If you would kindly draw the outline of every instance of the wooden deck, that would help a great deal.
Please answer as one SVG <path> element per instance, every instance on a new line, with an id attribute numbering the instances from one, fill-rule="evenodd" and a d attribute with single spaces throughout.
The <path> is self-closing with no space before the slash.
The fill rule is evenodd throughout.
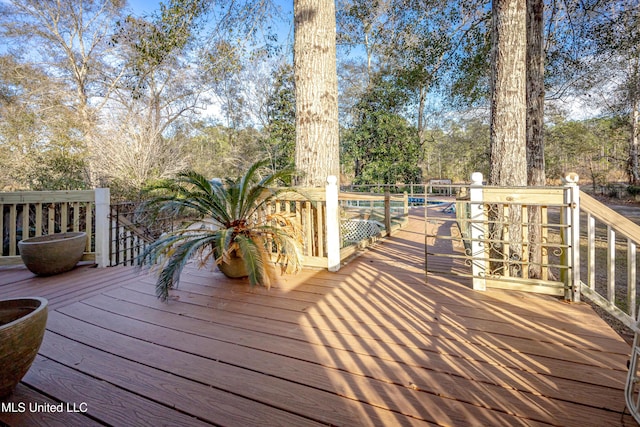
<path id="1" fill-rule="evenodd" d="M 10 400 L 0 408 L 0 425 L 21 426 L 165 425 L 286 426 L 325 425 L 356 426 L 442 425 L 457 426 L 601 426 L 636 425 L 625 409 L 623 394 L 629 346 L 585 304 L 567 304 L 550 297 L 500 291 L 472 292 L 467 285 L 431 275 L 425 284 L 424 265 L 424 225 L 419 212 L 414 211 L 409 227 L 361 255 L 337 273 L 310 271 L 284 278 L 271 290 L 249 288 L 245 281 L 228 281 L 220 273 L 188 267 L 170 303 L 159 302 L 154 295 L 154 278 L 131 268 L 80 268 L 53 278 L 36 278 L 22 268 L 0 269 L 0 298 L 39 295 L 51 300 L 47 331 L 38 358 Z M 63 412 L 51 412 L 56 407 L 63 401 Z M 35 403 L 49 403 L 48 409 Z"/>

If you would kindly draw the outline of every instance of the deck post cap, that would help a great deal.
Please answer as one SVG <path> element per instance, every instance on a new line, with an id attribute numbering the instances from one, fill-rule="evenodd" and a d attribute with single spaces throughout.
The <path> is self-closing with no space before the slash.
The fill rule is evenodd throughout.
<path id="1" fill-rule="evenodd" d="M 578 180 L 579 180 L 579 176 L 578 174 L 574 172 L 570 172 L 565 175 L 564 180 L 566 184 L 577 184 Z"/>
<path id="2" fill-rule="evenodd" d="M 475 172 L 471 174 L 471 178 L 472 184 L 477 185 L 481 185 L 483 181 L 483 174 L 480 172 Z"/>

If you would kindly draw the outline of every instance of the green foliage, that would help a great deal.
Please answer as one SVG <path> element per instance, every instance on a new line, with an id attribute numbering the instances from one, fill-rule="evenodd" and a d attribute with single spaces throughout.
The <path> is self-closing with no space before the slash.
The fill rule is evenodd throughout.
<path id="1" fill-rule="evenodd" d="M 627 187 L 627 191 L 630 195 L 635 197 L 639 195 L 640 195 L 640 186 L 635 186 L 631 185 Z"/>
<path id="2" fill-rule="evenodd" d="M 127 16 L 125 20 L 117 23 L 118 31 L 111 41 L 115 44 L 125 43 L 133 52 L 129 65 L 136 75 L 140 76 L 145 75 L 148 71 L 161 65 L 171 57 L 175 52 L 183 50 L 193 36 L 193 32 L 198 19 L 206 14 L 209 2 L 205 0 L 170 0 L 168 4 L 160 3 L 160 12 L 149 19 Z"/>
<path id="3" fill-rule="evenodd" d="M 488 29 L 490 18 L 487 14 L 481 16 L 478 21 L 465 35 L 463 42 L 454 58 L 455 65 L 450 68 L 448 78 L 451 78 L 448 93 L 448 103 L 456 107 L 466 109 L 472 106 L 485 104 L 490 92 L 490 69 L 491 47 L 491 33 Z"/>
<path id="4" fill-rule="evenodd" d="M 178 285 L 181 271 L 189 259 L 198 257 L 202 264 L 213 259 L 217 265 L 230 262 L 233 257 L 239 256 L 242 260 L 252 286 L 260 284 L 269 288 L 274 267 L 271 263 L 271 249 L 275 249 L 279 255 L 277 261 L 284 271 L 298 271 L 301 267 L 301 232 L 295 221 L 295 214 L 271 213 L 271 203 L 282 193 L 292 189 L 272 187 L 290 179 L 294 170 L 288 169 L 260 176 L 260 171 L 268 163 L 264 161 L 252 164 L 238 179 L 227 179 L 222 183 L 210 181 L 200 174 L 192 171 L 181 173 L 174 179 L 161 181 L 145 190 L 151 198 L 145 205 L 158 211 L 177 212 L 197 220 L 165 235 L 147 247 L 140 257 L 141 264 L 154 265 L 160 262 L 160 270 L 156 284 L 156 292 L 159 299 L 166 300 L 169 296 L 169 291 Z"/>
<path id="5" fill-rule="evenodd" d="M 617 119 L 594 119 L 582 121 L 567 121 L 557 117 L 554 123 L 548 125 L 545 135 L 547 176 L 551 179 L 559 179 L 567 172 L 576 172 L 580 176 L 591 181 L 595 185 L 602 185 L 611 180 L 617 181 L 621 178 L 620 174 L 624 169 L 627 154 L 626 147 L 628 143 L 628 131 L 623 120 Z"/>
<path id="6" fill-rule="evenodd" d="M 413 183 L 420 182 L 421 172 L 419 165 L 422 155 L 417 130 L 400 114 L 409 95 L 390 78 L 377 74 L 367 91 L 356 104 L 353 125 L 343 130 L 342 137 L 342 162 L 346 169 L 353 173 L 353 184 L 372 184 L 376 183 L 393 184 L 397 182 Z"/>
<path id="7" fill-rule="evenodd" d="M 82 154 L 75 155 L 61 150 L 51 150 L 46 152 L 34 153 L 34 157 L 30 160 L 30 164 L 25 173 L 30 189 L 38 191 L 43 190 L 73 190 L 86 189 L 87 187 L 85 172 L 87 166 Z"/>
<path id="8" fill-rule="evenodd" d="M 489 125 L 478 119 L 468 119 L 464 120 L 450 121 L 446 124 L 446 130 L 432 130 L 427 134 L 426 143 L 427 169 L 426 174 L 428 178 L 440 179 L 444 178 L 456 181 L 468 181 L 472 172 L 481 172 L 487 177 L 489 170 Z"/>
<path id="9" fill-rule="evenodd" d="M 343 131 L 342 142 L 342 148 L 343 162 L 346 166 L 353 165 L 354 184 L 369 184 L 376 183 L 393 184 L 397 182 L 413 183 L 420 182 L 421 174 L 419 164 L 421 157 L 421 153 L 416 130 L 401 116 L 383 109 L 368 108 L 361 111 L 359 119 L 354 126 Z"/>
<path id="10" fill-rule="evenodd" d="M 204 122 L 198 122 L 193 124 L 189 134 L 180 134 L 175 137 L 187 140 L 182 151 L 184 157 L 187 161 L 189 168 L 204 175 L 213 177 L 236 176 L 241 174 L 253 163 L 260 159 L 265 158 L 265 150 L 261 143 L 264 137 L 262 133 L 253 128 L 234 129 L 219 125 L 215 125 Z"/>
<path id="11" fill-rule="evenodd" d="M 274 82 L 273 92 L 267 100 L 267 109 L 266 144 L 266 148 L 272 163 L 273 168 L 276 170 L 286 168 L 294 163 L 295 147 L 295 98 L 293 68 L 290 64 L 282 64 L 276 71 Z"/>

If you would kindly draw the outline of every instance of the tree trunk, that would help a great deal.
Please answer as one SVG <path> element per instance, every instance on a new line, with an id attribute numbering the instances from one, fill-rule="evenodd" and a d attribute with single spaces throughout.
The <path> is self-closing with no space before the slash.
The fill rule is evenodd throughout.
<path id="1" fill-rule="evenodd" d="M 490 184 L 506 186 L 525 186 L 527 182 L 526 160 L 526 0 L 493 0 L 493 40 L 491 126 L 491 157 Z"/>
<path id="2" fill-rule="evenodd" d="M 299 178 L 298 185 L 314 187 L 324 187 L 328 175 L 334 175 L 339 178 L 339 136 L 337 100 L 336 39 L 335 4 L 333 0 L 294 0 L 294 63 L 296 110 L 296 153 L 295 158 L 296 166 L 303 175 Z"/>
<path id="3" fill-rule="evenodd" d="M 632 102 L 633 106 L 630 118 L 631 130 L 629 157 L 629 171 L 630 183 L 637 186 L 640 182 L 640 169 L 638 160 L 639 126 L 639 122 L 640 112 L 638 107 L 639 101 L 635 98 Z"/>
<path id="4" fill-rule="evenodd" d="M 542 186 L 546 185 L 544 145 L 544 61 L 543 26 L 544 0 L 527 0 L 527 166 L 528 177 L 527 181 L 529 186 Z M 538 279 L 542 277 L 542 226 L 541 207 L 531 206 L 529 210 L 529 277 Z"/>
<path id="5" fill-rule="evenodd" d="M 526 0 L 493 0 L 492 98 L 491 103 L 491 161 L 489 181 L 490 185 L 507 186 L 527 186 L 526 151 Z M 519 206 L 510 206 L 507 216 L 503 218 L 503 206 L 492 207 L 491 232 L 493 241 L 490 252 L 492 258 L 504 258 L 508 265 L 492 265 L 495 270 L 503 269 L 503 273 L 509 272 L 512 276 L 520 275 L 523 236 L 521 210 Z M 504 248 L 505 232 L 508 232 L 509 250 L 507 254 Z"/>
<path id="6" fill-rule="evenodd" d="M 419 143 L 420 147 L 423 147 L 424 141 L 424 133 L 425 135 L 424 126 L 424 111 L 426 100 L 427 89 L 426 85 L 421 85 L 419 91 L 419 96 L 418 119 L 418 131 Z"/>

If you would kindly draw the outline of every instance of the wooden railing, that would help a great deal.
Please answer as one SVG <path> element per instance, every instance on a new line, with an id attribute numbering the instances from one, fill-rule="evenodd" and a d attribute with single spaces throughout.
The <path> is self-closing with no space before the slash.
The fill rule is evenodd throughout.
<path id="1" fill-rule="evenodd" d="M 556 294 L 577 302 L 584 296 L 636 332 L 640 332 L 637 300 L 638 260 L 637 247 L 640 243 L 640 226 L 578 189 L 577 179 L 568 174 L 565 186 L 553 188 L 502 188 L 483 186 L 481 176 L 468 187 L 455 188 L 458 194 L 464 188 L 465 197 L 458 197 L 456 204 L 457 219 L 466 248 L 467 264 L 471 266 L 474 289 L 480 290 L 499 281 L 507 288 Z M 537 222 L 541 229 L 541 278 L 531 278 L 526 275 L 531 262 L 527 257 L 527 234 Z M 515 209 L 519 209 L 518 235 L 525 246 L 520 257 L 509 256 L 507 248 L 513 243 L 508 228 L 514 226 L 508 215 Z M 541 210 L 538 221 L 532 224 L 528 211 L 535 208 Z M 496 238 L 490 230 L 500 225 Z M 515 277 L 505 265 L 515 266 Z M 491 267 L 497 264 L 499 269 Z M 437 238 L 443 236 L 427 236 Z"/>
<path id="2" fill-rule="evenodd" d="M 93 260 L 100 266 L 127 264 L 133 265 L 146 244 L 158 236 L 144 230 L 146 226 L 135 222 L 130 214 L 122 215 L 118 208 L 110 205 L 109 189 L 98 189 L 87 191 L 24 192 L 0 193 L 0 224 L 3 246 L 0 258 L 0 265 L 21 264 L 16 242 L 24 238 L 68 231 L 85 231 L 88 237 L 84 260 Z M 332 249 L 331 240 L 327 235 L 333 220 L 338 230 L 337 259 L 341 262 L 363 247 L 398 228 L 405 222 L 408 209 L 408 195 L 348 193 L 338 193 L 335 184 L 329 197 L 335 197 L 337 201 L 336 219 L 332 220 L 327 209 L 327 189 L 299 189 L 299 193 L 289 193 L 271 206 L 274 212 L 286 211 L 294 214 L 302 229 L 304 238 L 303 250 L 306 267 L 327 268 Z M 345 224 L 368 226 L 368 230 L 360 234 L 361 238 L 355 240 L 340 238 L 340 230 L 345 233 Z"/>
<path id="3" fill-rule="evenodd" d="M 98 189 L 85 191 L 64 191 L 22 192 L 0 193 L 0 230 L 2 230 L 2 250 L 0 254 L 0 265 L 22 264 L 17 247 L 18 241 L 32 237 L 70 231 L 76 232 L 81 231 L 87 233 L 87 243 L 83 260 L 92 260 L 101 265 L 106 265 L 108 242 L 105 241 L 109 198 L 109 189 Z"/>
<path id="4" fill-rule="evenodd" d="M 600 306 L 627 326 L 637 332 L 638 313 L 636 300 L 638 275 L 637 246 L 640 242 L 640 227 L 622 215 L 581 191 L 580 195 L 581 229 L 581 290 L 589 299 Z"/>
<path id="5" fill-rule="evenodd" d="M 625 402 L 631 414 L 638 423 L 640 423 L 640 330 L 638 319 L 637 294 L 638 262 L 637 246 L 640 242 L 640 227 L 632 221 L 583 192 L 580 192 L 580 210 L 581 216 L 579 225 L 581 232 L 580 244 L 583 255 L 580 260 L 581 282 L 581 292 L 597 305 L 635 332 L 629 364 L 629 369 L 625 386 Z"/>
<path id="6" fill-rule="evenodd" d="M 456 184 L 451 186 L 451 193 L 456 194 L 456 198 L 442 204 L 441 213 L 433 219 L 434 223 L 443 222 L 447 211 L 451 217 L 455 215 L 457 229 L 429 227 L 426 234 L 427 242 L 428 272 L 470 278 L 474 290 L 498 288 L 563 296 L 567 299 L 580 298 L 573 291 L 577 284 L 572 262 L 576 259 L 576 246 L 571 222 L 574 217 L 573 201 L 574 187 L 499 187 L 483 185 L 481 174 L 473 174 L 471 184 L 465 185 Z M 458 265 L 462 268 L 452 268 L 452 264 Z M 431 221 L 427 212 L 426 220 Z"/>
<path id="7" fill-rule="evenodd" d="M 303 245 L 302 250 L 304 257 L 304 264 L 306 267 L 321 268 L 326 268 L 327 264 L 326 215 L 326 192 L 322 189 L 297 189 L 297 192 L 289 192 L 282 194 L 278 200 L 273 202 L 269 208 L 275 213 L 284 213 L 291 214 L 302 231 Z"/>
<path id="8" fill-rule="evenodd" d="M 629 364 L 629 369 L 625 386 L 625 402 L 632 416 L 640 424 L 640 330 L 638 319 L 637 295 L 638 259 L 637 247 L 640 242 L 640 227 L 632 221 L 583 192 L 580 192 L 580 210 L 581 250 L 583 255 L 580 260 L 581 280 L 581 292 L 597 305 L 635 332 Z"/>
<path id="9" fill-rule="evenodd" d="M 352 256 L 360 249 L 370 244 L 380 237 L 390 234 L 406 223 L 408 212 L 408 194 L 346 193 L 342 192 L 337 195 L 339 207 L 338 227 L 340 231 L 339 244 L 339 258 L 340 262 Z M 328 268 L 331 244 L 326 232 L 332 219 L 327 209 L 327 189 L 298 188 L 296 192 L 286 193 L 271 206 L 272 212 L 282 212 L 293 213 L 302 230 L 304 266 L 314 268 Z M 357 239 L 345 238 L 349 227 L 352 235 L 362 237 Z M 353 228 L 366 228 L 361 232 L 353 232 Z"/>

